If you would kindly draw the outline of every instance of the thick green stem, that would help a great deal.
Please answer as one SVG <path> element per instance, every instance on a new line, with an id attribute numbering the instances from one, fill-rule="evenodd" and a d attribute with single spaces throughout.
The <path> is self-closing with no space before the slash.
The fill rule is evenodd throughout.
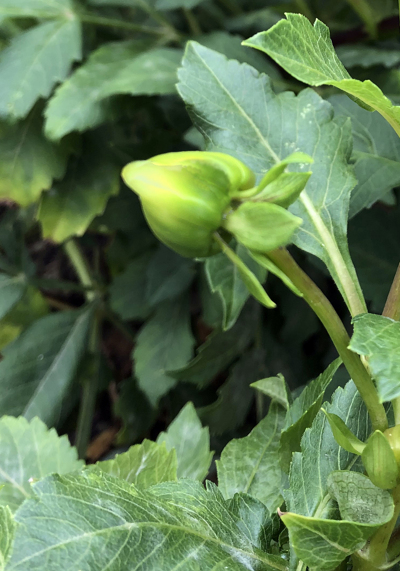
<path id="1" fill-rule="evenodd" d="M 89 358 L 94 366 L 89 368 L 89 377 L 84 381 L 77 426 L 77 432 L 75 444 L 80 458 L 85 458 L 88 444 L 90 439 L 90 435 L 93 418 L 98 387 L 98 383 L 100 360 L 100 353 L 99 349 L 100 339 L 101 319 L 98 308 L 95 308 L 95 314 L 93 318 L 88 347 Z M 64 248 L 83 286 L 93 289 L 86 291 L 86 298 L 88 302 L 92 302 L 96 299 L 97 295 L 96 285 L 93 280 L 87 263 L 76 241 L 72 239 L 65 244 Z"/>
<path id="2" fill-rule="evenodd" d="M 80 458 L 85 459 L 88 445 L 90 440 L 91 430 L 95 409 L 96 399 L 98 390 L 98 386 L 100 366 L 100 337 L 101 321 L 97 312 L 93 319 L 92 328 L 89 341 L 88 350 L 91 361 L 89 369 L 89 375 L 87 379 L 84 379 L 82 396 L 81 401 L 77 425 L 77 431 L 75 444 Z"/>
<path id="3" fill-rule="evenodd" d="M 382 315 L 390 318 L 399 322 L 400 318 L 400 263 L 393 281 Z M 392 401 L 394 411 L 395 421 L 396 425 L 400 424 L 400 396 Z"/>
<path id="4" fill-rule="evenodd" d="M 368 409 L 374 430 L 384 431 L 387 427 L 387 420 L 385 410 L 379 399 L 377 391 L 373 382 L 358 356 L 348 349 L 350 339 L 342 322 L 330 302 L 316 285 L 298 265 L 286 249 L 282 248 L 267 253 L 270 259 L 289 277 L 292 282 L 302 293 L 306 301 L 321 321 L 331 338 L 336 348 Z"/>

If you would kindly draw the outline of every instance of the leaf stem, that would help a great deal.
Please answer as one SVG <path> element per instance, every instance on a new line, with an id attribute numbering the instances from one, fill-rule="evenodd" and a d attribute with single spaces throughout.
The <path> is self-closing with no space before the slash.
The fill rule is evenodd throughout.
<path id="1" fill-rule="evenodd" d="M 400 318 L 400 263 L 393 281 L 382 315 L 390 318 L 399 322 Z M 395 421 L 396 425 L 400 424 L 400 396 L 392 401 L 394 411 Z"/>
<path id="2" fill-rule="evenodd" d="M 171 30 L 166 28 L 155 28 L 138 24 L 131 23 L 123 20 L 107 18 L 106 17 L 96 16 L 92 14 L 81 14 L 79 17 L 82 22 L 95 25 L 101 26 L 118 28 L 128 30 L 128 31 L 139 32 L 147 34 L 159 36 L 163 36 L 167 34 L 171 34 Z"/>
<path id="3" fill-rule="evenodd" d="M 82 285 L 89 290 L 86 291 L 86 298 L 89 303 L 94 300 L 96 296 L 95 286 L 87 263 L 77 243 L 73 238 L 65 243 L 64 249 L 76 272 Z"/>
<path id="4" fill-rule="evenodd" d="M 366 405 L 369 412 L 374 430 L 384 431 L 387 427 L 387 420 L 385 410 L 379 399 L 377 391 L 373 382 L 358 356 L 348 349 L 350 339 L 342 322 L 330 302 L 318 287 L 298 265 L 286 249 L 280 248 L 266 254 L 274 263 L 281 270 L 289 277 L 292 282 L 301 292 L 305 300 L 321 321 L 331 338 L 350 375 Z"/>

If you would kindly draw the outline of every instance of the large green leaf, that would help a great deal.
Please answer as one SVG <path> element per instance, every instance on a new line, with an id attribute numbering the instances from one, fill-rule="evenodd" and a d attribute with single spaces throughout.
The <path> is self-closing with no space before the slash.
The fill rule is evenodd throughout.
<path id="1" fill-rule="evenodd" d="M 4 416 L 0 420 L 0 481 L 2 485 L 0 492 L 0 505 L 9 506 L 14 512 L 26 498 L 32 496 L 31 482 L 54 472 L 63 474 L 81 469 L 83 465 L 83 461 L 78 460 L 76 449 L 71 446 L 66 435 L 59 437 L 54 429 L 48 430 L 45 424 L 36 417 L 29 422 L 23 417 L 16 418 Z"/>
<path id="2" fill-rule="evenodd" d="M 371 80 L 361 81 L 352 79 L 337 56 L 331 41 L 328 27 L 317 19 L 313 26 L 307 18 L 300 14 L 286 14 L 286 20 L 282 19 L 269 30 L 258 34 L 243 43 L 246 45 L 264 51 L 274 60 L 293 76 L 303 82 L 314 86 L 327 85 L 335 86 L 358 100 L 370 110 L 377 110 L 389 123 L 400 136 L 400 107 L 396 107 Z"/>
<path id="3" fill-rule="evenodd" d="M 285 417 L 285 412 L 277 403 L 272 402 L 268 415 L 244 438 L 232 440 L 223 450 L 220 459 L 217 463 L 218 478 L 219 488 L 225 498 L 231 498 L 237 493 L 244 492 L 263 502 L 271 512 L 275 511 L 282 501 L 281 492 L 281 471 L 279 463 L 279 440 Z"/>
<path id="4" fill-rule="evenodd" d="M 0 509 L 0 569 L 3 570 L 12 552 L 12 548 L 15 532 L 16 525 L 13 518 L 11 511 L 8 507 L 1 506 Z"/>
<path id="5" fill-rule="evenodd" d="M 50 426 L 57 422 L 63 400 L 69 390 L 81 358 L 85 350 L 85 343 L 92 314 L 91 308 L 80 311 L 67 311 L 46 316 L 36 321 L 13 342 L 3 349 L 3 359 L 0 363 L 0 414 L 23 415 L 28 419 L 38 416 Z"/>
<path id="6" fill-rule="evenodd" d="M 202 386 L 206 385 L 221 371 L 225 370 L 251 343 L 254 338 L 254 325 L 258 309 L 253 306 L 249 306 L 244 309 L 236 323 L 229 331 L 225 332 L 217 330 L 210 334 L 206 341 L 198 350 L 196 357 L 190 361 L 187 365 L 178 370 L 171 372 L 174 378 Z"/>
<path id="7" fill-rule="evenodd" d="M 2 159 L 0 163 L 0 198 L 14 201 L 24 207 L 38 200 L 42 191 L 49 189 L 54 178 L 61 178 L 65 171 L 67 155 L 67 147 L 61 144 L 57 146 L 46 140 L 42 134 L 42 123 L 37 113 L 33 113 L 28 118 L 15 124 L 8 124 L 0 121 L 0 152 Z"/>
<path id="8" fill-rule="evenodd" d="M 191 331 L 189 305 L 186 297 L 175 301 L 166 301 L 159 305 L 155 313 L 145 324 L 139 333 L 133 355 L 135 364 L 134 369 L 139 382 L 139 386 L 146 395 L 153 405 L 176 384 L 176 379 L 169 375 L 169 371 L 185 365 L 189 360 L 192 354 L 195 341 Z"/>
<path id="9" fill-rule="evenodd" d="M 147 302 L 152 306 L 169 299 L 174 299 L 181 295 L 187 290 L 195 275 L 193 259 L 183 258 L 172 250 L 161 244 L 152 257 L 148 265 L 146 273 L 146 294 Z"/>
<path id="10" fill-rule="evenodd" d="M 373 532 L 392 518 L 394 508 L 391 494 L 374 486 L 368 477 L 358 473 L 347 471 L 338 471 L 330 474 L 328 481 L 329 492 L 338 503 L 342 521 L 313 517 L 307 517 L 289 513 L 283 515 L 282 520 L 289 529 L 293 548 L 300 559 L 311 568 L 332 571 L 348 556 L 362 548 Z"/>
<path id="11" fill-rule="evenodd" d="M 344 95 L 335 95 L 329 99 L 335 110 L 335 116 L 351 117 L 354 143 L 353 150 L 353 160 L 355 160 L 355 172 L 358 182 L 357 187 L 351 192 L 350 211 L 350 217 L 355 215 L 364 208 L 368 208 L 375 202 L 386 195 L 392 188 L 400 185 L 400 142 L 398 136 L 387 122 L 378 113 L 370 113 L 357 105 Z"/>
<path id="12" fill-rule="evenodd" d="M 265 361 L 265 355 L 263 351 L 258 349 L 253 349 L 246 353 L 232 368 L 226 381 L 217 391 L 217 399 L 211 404 L 198 409 L 198 413 L 203 423 L 209 426 L 211 433 L 218 434 L 234 429 L 243 424 L 249 411 L 251 405 L 254 399 L 254 391 L 249 387 L 252 382 L 260 377 Z"/>
<path id="13" fill-rule="evenodd" d="M 20 17 L 34 17 L 38 18 L 57 17 L 63 17 L 65 18 L 71 15 L 73 5 L 71 1 L 72 0 L 0 0 L 0 16 L 13 18 Z"/>
<path id="14" fill-rule="evenodd" d="M 336 51 L 339 58 L 346 68 L 358 67 L 360 66 L 366 68 L 378 65 L 381 65 L 390 68 L 400 63 L 400 55 L 398 49 L 391 49 L 390 44 L 386 48 L 383 46 L 376 46 L 365 44 L 349 44 L 347 45 L 342 45 L 337 47 Z"/>
<path id="15" fill-rule="evenodd" d="M 242 309 L 250 294 L 246 286 L 241 277 L 236 265 L 231 262 L 223 252 L 207 259 L 205 263 L 205 270 L 207 278 L 211 291 L 218 294 L 221 300 L 223 309 L 223 319 L 222 328 L 225 330 L 230 329 L 235 323 Z M 257 264 L 250 255 L 244 246 L 237 244 L 235 249 L 236 253 L 255 275 L 262 284 L 265 281 L 266 271 Z"/>
<path id="16" fill-rule="evenodd" d="M 350 193 L 356 182 L 348 161 L 350 157 L 352 142 L 350 122 L 332 118 L 332 107 L 311 90 L 302 91 L 297 97 L 288 92 L 277 95 L 272 91 L 268 77 L 257 74 L 253 68 L 235 61 L 228 61 L 223 56 L 190 41 L 187 47 L 182 67 L 178 74 L 180 80 L 178 90 L 187 104 L 194 123 L 207 139 L 209 150 L 217 150 L 231 154 L 241 159 L 257 174 L 259 180 L 272 167 L 294 152 L 299 151 L 306 153 L 314 159 L 313 173 L 299 199 L 290 208 L 291 212 L 303 219 L 303 224 L 296 232 L 293 239 L 295 244 L 319 257 L 325 262 L 353 313 L 365 312 L 365 306 L 348 250 L 346 235 L 348 209 Z M 302 172 L 308 171 L 308 164 L 300 164 L 289 167 Z"/>
<path id="17" fill-rule="evenodd" d="M 65 82 L 60 86 L 51 100 L 46 111 L 46 135 L 53 139 L 57 139 L 74 130 L 82 131 L 100 124 L 107 117 L 111 96 L 126 93 L 133 95 L 149 95 L 171 93 L 175 93 L 176 71 L 182 56 L 181 50 L 170 48 L 161 48 L 148 50 L 149 44 L 142 41 L 108 43 L 92 53 L 88 61 L 83 65 Z"/>
<path id="18" fill-rule="evenodd" d="M 115 277 L 109 289 L 111 307 L 123 320 L 141 319 L 145 319 L 149 314 L 151 310 L 147 300 L 147 276 L 146 274 L 150 258 L 149 253 L 145 253 L 131 261 L 126 267 L 123 272 Z"/>
<path id="19" fill-rule="evenodd" d="M 305 387 L 300 396 L 295 399 L 292 405 L 288 409 L 283 429 L 281 435 L 281 463 L 285 470 L 288 471 L 293 451 L 300 451 L 300 442 L 305 430 L 312 425 L 313 421 L 320 409 L 325 392 L 334 375 L 341 364 L 340 358 L 338 358 L 320 375 Z"/>
<path id="20" fill-rule="evenodd" d="M 26 116 L 38 98 L 48 96 L 56 82 L 64 80 L 70 68 L 72 62 L 81 58 L 81 30 L 79 22 L 73 14 L 70 18 L 47 22 L 43 23 L 16 36 L 7 49 L 2 52 L 0 58 L 0 116 L 9 116 L 17 118 Z"/>
<path id="21" fill-rule="evenodd" d="M 230 510 L 239 516 L 238 526 L 244 534 L 248 536 L 253 545 L 265 551 L 269 551 L 271 546 L 271 538 L 279 532 L 279 519 L 276 514 L 271 515 L 265 505 L 248 494 L 238 493 L 229 501 Z"/>
<path id="22" fill-rule="evenodd" d="M 197 479 L 201 481 L 205 478 L 209 470 L 213 455 L 210 451 L 210 440 L 208 427 L 203 427 L 198 417 L 193 404 L 189 402 L 183 408 L 178 415 L 169 426 L 167 432 L 161 432 L 157 439 L 157 444 L 165 443 L 168 451 L 175 449 L 178 463 L 177 474 L 179 478 L 186 478 Z"/>
<path id="23" fill-rule="evenodd" d="M 205 490 L 200 483 L 186 481 L 157 485 L 153 492 L 138 490 L 132 485 L 104 474 L 84 473 L 82 475 L 52 476 L 35 485 L 36 498 L 25 503 L 16 514 L 17 528 L 13 553 L 6 571 L 59 571 L 62 560 L 62 566 L 100 571 L 116 571 L 132 569 L 172 571 L 178 567 L 190 571 L 212 571 L 218 568 L 228 567 L 230 571 L 286 571 L 286 565 L 282 558 L 259 551 L 238 528 L 238 519 L 215 488 Z"/>
<path id="24" fill-rule="evenodd" d="M 145 439 L 142 443 L 132 446 L 128 451 L 118 455 L 113 459 L 95 463 L 95 467 L 90 469 L 103 472 L 127 481 L 142 489 L 146 489 L 153 485 L 168 481 L 176 480 L 177 474 L 177 459 L 175 450 L 168 451 L 165 445 L 161 445 Z"/>
<path id="25" fill-rule="evenodd" d="M 349 348 L 360 355 L 367 357 L 372 376 L 376 381 L 378 391 L 381 402 L 389 401 L 400 396 L 400 323 L 389 318 L 378 315 L 371 314 L 359 315 L 354 320 L 354 331 Z"/>
<path id="26" fill-rule="evenodd" d="M 38 218 L 42 225 L 43 236 L 57 242 L 62 242 L 74 235 L 81 236 L 85 232 L 95 216 L 103 212 L 110 196 L 117 194 L 119 189 L 119 167 L 110 159 L 105 150 L 92 145 L 85 154 L 71 164 L 65 178 L 59 183 L 55 184 L 51 190 L 43 195 L 39 207 Z"/>
<path id="27" fill-rule="evenodd" d="M 301 443 L 301 452 L 294 452 L 292 461 L 289 480 L 289 487 L 284 493 L 287 508 L 291 513 L 308 518 L 329 519 L 335 515 L 335 508 L 330 498 L 328 488 L 328 478 L 331 472 L 338 470 L 351 470 L 364 471 L 358 460 L 359 457 L 344 450 L 336 443 L 327 419 L 321 410 L 315 419 L 311 428 L 305 431 Z M 337 389 L 333 397 L 332 404 L 327 404 L 323 407 L 330 413 L 335 414 L 341 418 L 347 426 L 360 440 L 365 441 L 369 433 L 369 421 L 365 406 L 354 384 L 351 380 L 344 388 Z M 296 568 L 296 558 L 294 554 L 291 563 L 291 569 L 305 570 L 306 565 L 301 563 Z"/>

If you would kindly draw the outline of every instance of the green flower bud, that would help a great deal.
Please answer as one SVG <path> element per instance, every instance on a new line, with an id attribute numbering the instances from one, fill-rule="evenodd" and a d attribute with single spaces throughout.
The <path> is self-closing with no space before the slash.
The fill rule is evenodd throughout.
<path id="1" fill-rule="evenodd" d="M 202 257 L 209 256 L 219 251 L 220 247 L 213 237 L 213 233 L 221 227 L 225 211 L 230 204 L 232 198 L 238 191 L 250 189 L 255 183 L 255 177 L 251 170 L 238 160 L 223 153 L 194 151 L 171 153 L 156 156 L 146 161 L 137 161 L 129 164 L 122 170 L 122 176 L 126 184 L 139 195 L 145 216 L 152 231 L 161 241 L 181 255 L 187 257 Z"/>

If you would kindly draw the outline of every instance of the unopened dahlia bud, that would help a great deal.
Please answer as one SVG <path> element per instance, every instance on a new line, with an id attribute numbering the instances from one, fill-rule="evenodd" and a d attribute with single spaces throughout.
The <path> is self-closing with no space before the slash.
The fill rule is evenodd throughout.
<path id="1" fill-rule="evenodd" d="M 170 153 L 157 156 L 145 161 L 132 162 L 123 169 L 122 176 L 126 184 L 136 192 L 140 198 L 145 216 L 152 231 L 161 241 L 181 255 L 187 257 L 202 257 L 209 256 L 219 251 L 220 247 L 214 239 L 213 235 L 222 225 L 225 212 L 229 206 L 233 195 L 237 196 L 238 191 L 252 188 L 255 183 L 255 177 L 252 171 L 239 160 L 223 153 L 194 151 Z"/>

